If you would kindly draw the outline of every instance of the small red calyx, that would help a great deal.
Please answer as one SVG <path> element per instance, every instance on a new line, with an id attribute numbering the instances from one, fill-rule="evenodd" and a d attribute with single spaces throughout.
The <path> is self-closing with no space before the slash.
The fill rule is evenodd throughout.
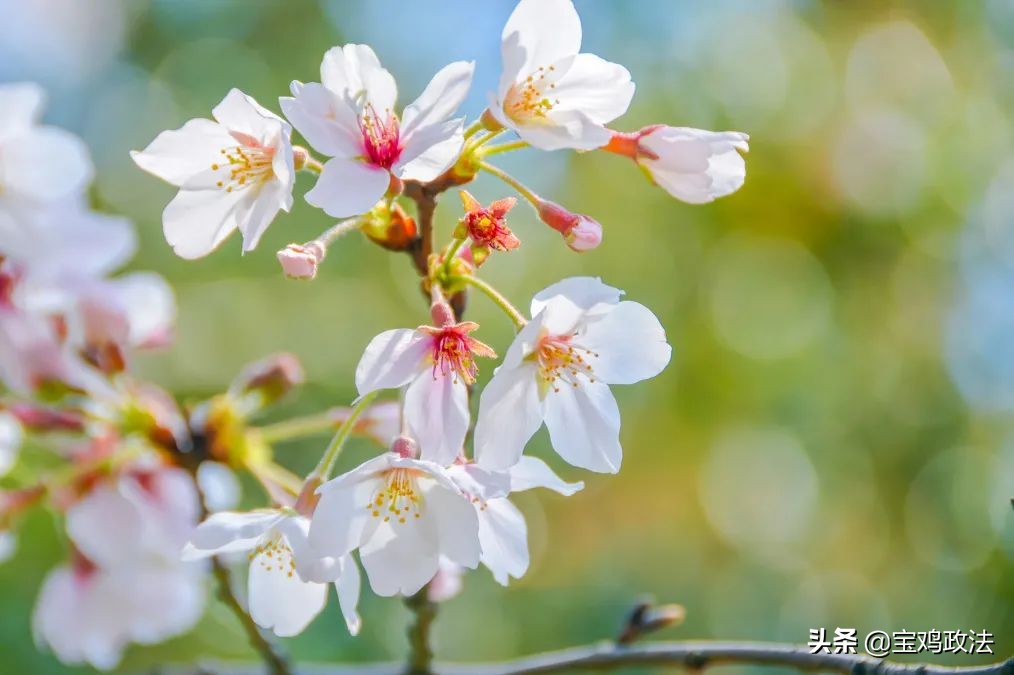
<path id="1" fill-rule="evenodd" d="M 479 327 L 477 323 L 467 322 L 445 325 L 441 327 L 420 326 L 418 330 L 432 337 L 432 348 L 431 357 L 434 379 L 438 375 L 459 377 L 464 383 L 470 385 L 474 383 L 479 370 L 474 357 L 496 358 L 496 353 L 491 347 L 471 337 L 470 333 Z"/>
<path id="2" fill-rule="evenodd" d="M 638 131 L 628 132 L 611 131 L 611 137 L 609 141 L 601 150 L 624 156 L 636 161 L 639 157 L 646 157 L 650 159 L 658 159 L 657 155 L 641 146 L 640 141 L 643 137 L 665 126 L 660 124 L 645 126 Z"/>
<path id="3" fill-rule="evenodd" d="M 505 220 L 507 213 L 516 205 L 516 199 L 511 197 L 497 200 L 484 207 L 467 191 L 462 190 L 460 194 L 466 212 L 461 221 L 469 236 L 475 244 L 500 251 L 508 251 L 520 247 L 520 241 L 507 226 Z"/>
<path id="4" fill-rule="evenodd" d="M 360 230 L 371 240 L 389 251 L 405 251 L 411 248 L 417 236 L 417 228 L 414 220 L 398 203 L 394 203 L 389 208 L 380 204 L 365 217 L 366 222 Z"/>

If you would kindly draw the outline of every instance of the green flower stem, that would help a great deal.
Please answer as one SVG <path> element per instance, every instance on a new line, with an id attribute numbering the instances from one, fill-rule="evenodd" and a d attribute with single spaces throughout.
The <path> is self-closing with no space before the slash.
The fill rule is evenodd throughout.
<path id="1" fill-rule="evenodd" d="M 464 139 L 469 139 L 484 128 L 481 119 L 477 119 L 465 129 L 464 134 Z"/>
<path id="2" fill-rule="evenodd" d="M 326 481 L 330 475 L 347 439 L 351 434 L 356 422 L 361 414 L 373 401 L 380 392 L 374 391 L 363 396 L 353 407 L 349 415 L 340 425 L 316 467 L 307 477 L 307 481 L 315 480 Z"/>
<path id="3" fill-rule="evenodd" d="M 462 238 L 455 238 L 449 246 L 441 267 L 441 274 L 446 277 L 450 275 L 451 265 L 458 252 L 467 240 L 467 236 Z"/>
<path id="4" fill-rule="evenodd" d="M 271 444 L 321 433 L 335 428 L 339 423 L 335 418 L 335 414 L 329 410 L 320 413 L 294 418 L 263 426 L 256 430 L 264 442 Z"/>
<path id="5" fill-rule="evenodd" d="M 488 147 L 478 152 L 481 157 L 485 157 L 493 155 L 512 151 L 528 147 L 528 143 L 522 140 L 514 141 L 498 145 Z"/>
<path id="6" fill-rule="evenodd" d="M 458 282 L 470 285 L 481 291 L 495 303 L 511 320 L 519 331 L 528 323 L 526 318 L 501 294 L 487 282 L 477 277 L 470 275 L 462 275 L 460 276 L 451 276 L 447 279 L 449 283 L 454 283 Z"/>
<path id="7" fill-rule="evenodd" d="M 534 208 L 538 209 L 539 198 L 535 193 L 512 176 L 501 169 L 482 160 L 479 164 L 480 169 L 495 176 L 518 192 L 524 198 L 531 203 Z"/>

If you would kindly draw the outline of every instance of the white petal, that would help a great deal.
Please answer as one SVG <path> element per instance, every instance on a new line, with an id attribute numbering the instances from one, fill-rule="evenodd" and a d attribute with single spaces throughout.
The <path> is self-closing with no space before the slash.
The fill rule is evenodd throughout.
<path id="1" fill-rule="evenodd" d="M 24 82 L 20 83 L 9 83 L 0 85 L 0 142 L 6 139 L 25 132 L 40 119 L 45 96 L 41 87 L 34 83 Z"/>
<path id="2" fill-rule="evenodd" d="M 94 171 L 87 146 L 80 138 L 62 129 L 45 126 L 34 128 L 4 142 L 0 158 L 0 172 L 3 176 L 3 191 L 36 201 L 53 201 L 75 197 L 85 190 L 93 175 Z"/>
<path id="3" fill-rule="evenodd" d="M 624 114 L 627 110 L 635 90 L 629 71 L 621 65 L 609 62 L 591 54 L 580 54 L 556 66 L 563 69 L 554 83 L 551 96 L 558 100 L 550 114 L 550 118 L 563 111 L 579 111 L 596 123 L 605 124 Z"/>
<path id="4" fill-rule="evenodd" d="M 538 149 L 549 151 L 564 149 L 591 150 L 601 147 L 610 141 L 610 132 L 604 125 L 594 120 L 584 112 L 577 110 L 561 110 L 551 114 L 550 123 L 536 123 L 519 125 L 512 121 L 507 122 L 508 127 L 515 129 L 521 139 Z"/>
<path id="5" fill-rule="evenodd" d="M 171 335 L 176 315 L 176 305 L 172 288 L 164 278 L 159 275 L 148 272 L 137 272 L 110 279 L 106 286 L 127 317 L 130 345 L 141 346 L 163 344 Z"/>
<path id="6" fill-rule="evenodd" d="M 202 574 L 189 566 L 152 566 L 148 567 L 135 567 L 115 574 L 103 575 L 101 579 L 103 583 L 95 589 L 96 594 L 120 596 L 116 604 L 122 608 L 125 623 L 131 639 L 142 644 L 155 644 L 190 630 L 203 613 L 206 591 Z"/>
<path id="7" fill-rule="evenodd" d="M 212 512 L 235 508 L 239 501 L 241 494 L 241 487 L 235 473 L 225 464 L 216 461 L 206 460 L 200 464 L 196 473 L 196 479 L 206 506 Z"/>
<path id="8" fill-rule="evenodd" d="M 415 377 L 405 393 L 404 406 L 405 421 L 412 436 L 419 444 L 421 458 L 443 465 L 451 465 L 462 452 L 470 420 L 468 388 L 454 373 L 448 375 L 426 368 Z"/>
<path id="9" fill-rule="evenodd" d="M 439 541 L 439 552 L 451 560 L 467 568 L 475 568 L 478 564 L 481 551 L 478 536 L 478 520 L 475 509 L 466 496 L 450 491 L 440 486 L 435 486 L 424 494 L 424 508 L 431 510 L 436 524 Z"/>
<path id="10" fill-rule="evenodd" d="M 195 550 L 194 556 L 200 551 L 207 555 L 218 554 L 235 542 L 242 542 L 242 548 L 231 547 L 230 550 L 242 550 L 253 547 L 256 540 L 277 524 L 284 516 L 276 509 L 265 509 L 247 512 L 220 511 L 211 515 L 195 528 L 189 543 Z"/>
<path id="11" fill-rule="evenodd" d="M 163 233 L 176 254 L 185 259 L 195 259 L 207 255 L 220 245 L 235 229 L 249 211 L 251 204 L 244 199 L 244 191 L 227 192 L 211 190 L 181 190 L 163 211 Z"/>
<path id="12" fill-rule="evenodd" d="M 256 191 L 252 207 L 244 219 L 237 224 L 242 236 L 244 253 L 254 250 L 259 242 L 261 237 L 281 209 L 288 212 L 292 202 L 292 183 L 287 185 L 277 180 L 271 180 L 262 186 L 249 188 Z"/>
<path id="13" fill-rule="evenodd" d="M 588 322 L 577 340 L 582 346 L 598 355 L 589 357 L 595 380 L 610 384 L 630 384 L 658 375 L 670 361 L 672 349 L 666 341 L 665 332 L 658 319 L 647 307 L 635 302 L 623 301 L 593 321 Z"/>
<path id="14" fill-rule="evenodd" d="M 501 83 L 506 81 L 513 82 L 531 73 L 539 67 L 546 67 L 561 59 L 578 54 L 580 49 L 582 34 L 580 19 L 571 0 L 521 0 L 510 16 L 502 32 L 502 54 L 504 71 Z"/>
<path id="15" fill-rule="evenodd" d="M 357 564 L 352 556 L 348 555 L 341 559 L 342 572 L 340 576 L 335 582 L 340 607 L 348 629 L 351 635 L 358 635 L 361 628 L 362 622 L 357 610 L 360 593 L 361 581 L 359 569 Z"/>
<path id="16" fill-rule="evenodd" d="M 315 185 L 305 196 L 307 202 L 323 210 L 329 215 L 336 218 L 343 218 L 363 214 L 373 208 L 387 190 L 390 180 L 390 174 L 384 169 L 361 161 L 335 157 L 326 163 Z"/>
<path id="17" fill-rule="evenodd" d="M 176 186 L 182 186 L 189 183 L 196 177 L 204 175 L 199 181 L 201 185 L 212 186 L 217 179 L 211 167 L 222 160 L 221 149 L 236 146 L 236 141 L 222 125 L 207 119 L 189 120 L 181 129 L 162 131 L 143 151 L 131 151 L 131 157 L 140 168 Z"/>
<path id="18" fill-rule="evenodd" d="M 515 368 L 501 367 L 481 393 L 474 443 L 476 461 L 482 466 L 498 470 L 506 470 L 517 462 L 527 443 L 543 422 L 543 411 L 539 396 L 535 367 L 527 363 Z"/>
<path id="19" fill-rule="evenodd" d="M 508 496 L 512 488 L 512 478 L 511 473 L 490 470 L 473 463 L 455 464 L 447 468 L 447 472 L 462 492 L 469 496 L 486 500 Z M 526 458 L 522 457 L 522 461 Z"/>
<path id="20" fill-rule="evenodd" d="M 397 95 L 397 89 L 393 76 L 382 67 L 376 55 L 368 45 L 349 44 L 342 47 L 335 47 L 326 52 L 321 65 L 321 82 L 327 88 L 336 93 L 346 93 L 366 106 L 372 106 L 376 112 L 393 111 Z"/>
<path id="21" fill-rule="evenodd" d="M 648 170 L 654 181 L 673 196 L 689 203 L 706 203 L 736 191 L 741 187 L 745 179 L 745 162 L 740 153 L 748 151 L 748 135 L 736 132 L 716 132 L 687 128 L 664 127 L 640 138 L 640 144 L 643 149 L 656 155 L 658 159 L 642 157 L 637 161 Z"/>
<path id="22" fill-rule="evenodd" d="M 0 564 L 10 560 L 15 554 L 17 550 L 17 536 L 9 530 L 0 530 Z"/>
<path id="23" fill-rule="evenodd" d="M 0 411 L 0 476 L 4 475 L 16 464 L 23 438 L 23 432 L 20 424 L 14 416 L 5 411 Z"/>
<path id="24" fill-rule="evenodd" d="M 250 615 L 259 626 L 271 630 L 278 636 L 287 637 L 299 634 L 323 609 L 327 601 L 328 584 L 303 581 L 289 566 L 289 556 L 276 551 L 270 559 L 264 551 L 251 560 L 248 582 L 249 607 Z"/>
<path id="25" fill-rule="evenodd" d="M 567 497 L 584 488 L 583 482 L 567 483 L 554 473 L 543 460 L 530 456 L 523 456 L 514 467 L 510 468 L 510 492 L 517 492 L 535 488 L 547 488 Z"/>
<path id="26" fill-rule="evenodd" d="M 105 485 L 91 491 L 67 511 L 66 526 L 68 535 L 78 549 L 90 560 L 102 566 L 115 566 L 137 558 L 143 549 L 146 525 L 138 511 L 131 502 L 112 486 Z"/>
<path id="27" fill-rule="evenodd" d="M 362 395 L 380 389 L 397 388 L 407 383 L 420 371 L 430 350 L 431 338 L 423 333 L 409 329 L 392 329 L 384 332 L 373 338 L 367 346 L 357 366 L 355 379 L 358 393 Z"/>
<path id="28" fill-rule="evenodd" d="M 449 119 L 455 112 L 466 96 L 471 83 L 474 71 L 474 62 L 457 61 L 448 65 L 436 73 L 420 96 L 405 108 L 401 118 L 401 136 L 407 144 L 415 132 L 425 127 L 441 123 Z"/>
<path id="29" fill-rule="evenodd" d="M 527 570 L 529 563 L 529 553 L 527 543 L 527 526 L 522 514 L 508 499 L 493 499 L 486 503 L 486 508 L 479 513 L 479 535 L 482 551 L 481 561 L 493 574 L 495 580 L 502 585 L 507 585 L 510 577 L 521 578 Z"/>
<path id="30" fill-rule="evenodd" d="M 620 418 L 617 403 L 606 384 L 582 382 L 579 387 L 562 386 L 559 391 L 550 391 L 545 399 L 546 423 L 553 447 L 565 461 L 577 467 L 604 473 L 616 473 L 620 467 L 622 451 L 619 441 Z"/>
<path id="31" fill-rule="evenodd" d="M 280 124 L 287 129 L 288 124 L 276 115 L 259 104 L 255 100 L 234 87 L 212 111 L 213 117 L 223 126 L 231 132 L 237 132 L 251 137 L 262 143 L 269 137 L 274 135 Z"/>
<path id="32" fill-rule="evenodd" d="M 614 305 L 620 301 L 623 291 L 602 283 L 600 277 L 569 277 L 546 288 L 536 294 L 531 302 L 531 315 L 536 317 L 550 302 L 562 297 L 576 307 L 582 310 L 590 310 L 603 304 Z"/>
<path id="33" fill-rule="evenodd" d="M 416 593 L 431 580 L 438 570 L 439 557 L 434 546 L 435 542 L 429 541 L 414 532 L 428 516 L 424 514 L 423 518 L 417 520 L 408 527 L 400 528 L 397 535 L 389 523 L 379 528 L 375 537 L 360 549 L 360 558 L 372 588 L 377 595 L 392 596 L 400 593 L 407 596 Z"/>
<path id="34" fill-rule="evenodd" d="M 457 119 L 417 128 L 412 135 L 404 140 L 404 147 L 397 163 L 392 167 L 392 171 L 402 179 L 426 182 L 433 180 L 452 166 L 459 156 L 464 142 L 462 119 Z"/>
<path id="35" fill-rule="evenodd" d="M 323 486 L 320 499 L 312 517 L 309 534 L 309 545 L 320 554 L 336 558 L 342 557 L 360 545 L 367 522 L 370 518 L 370 513 L 366 507 L 372 499 L 376 481 L 363 480 L 358 482 L 335 483 Z"/>
<path id="36" fill-rule="evenodd" d="M 322 583 L 334 582 L 340 576 L 342 569 L 340 558 L 322 555 L 309 544 L 309 537 L 310 519 L 301 515 L 291 515 L 278 522 L 274 529 L 285 537 L 291 549 L 296 571 L 304 581 Z"/>
<path id="37" fill-rule="evenodd" d="M 292 86 L 294 98 L 280 97 L 280 104 L 286 116 L 312 147 L 330 157 L 353 158 L 363 153 L 363 135 L 358 126 L 358 112 L 348 96 L 337 94 L 318 83 L 304 83 L 294 82 Z"/>

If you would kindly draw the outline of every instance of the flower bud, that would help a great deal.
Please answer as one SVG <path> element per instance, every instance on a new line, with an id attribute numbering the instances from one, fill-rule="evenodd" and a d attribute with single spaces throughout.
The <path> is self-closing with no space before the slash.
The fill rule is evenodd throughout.
<path id="1" fill-rule="evenodd" d="M 294 145 L 292 146 L 293 158 L 293 165 L 295 170 L 298 171 L 305 167 L 310 157 L 309 151 L 303 147 Z"/>
<path id="2" fill-rule="evenodd" d="M 432 321 L 435 326 L 446 326 L 456 323 L 456 318 L 450 305 L 444 299 L 439 299 L 432 303 L 430 308 Z"/>
<path id="3" fill-rule="evenodd" d="M 548 200 L 538 199 L 537 210 L 540 219 L 552 228 L 562 234 L 568 246 L 573 250 L 580 252 L 596 248 L 602 241 L 602 227 L 598 222 L 587 216 L 571 212 L 562 206 Z"/>
<path id="4" fill-rule="evenodd" d="M 389 207 L 384 203 L 380 203 L 364 217 L 365 223 L 361 229 L 366 236 L 374 242 L 388 250 L 397 251 L 405 251 L 411 248 L 417 236 L 417 230 L 415 220 L 396 202 Z"/>
<path id="5" fill-rule="evenodd" d="M 305 379 L 302 367 L 297 357 L 288 353 L 279 353 L 251 364 L 244 368 L 230 386 L 229 392 L 232 396 L 244 399 L 252 395 L 258 398 L 259 407 L 272 403 L 287 393 L 295 386 L 301 384 Z"/>
<path id="6" fill-rule="evenodd" d="M 305 245 L 289 244 L 285 249 L 278 251 L 277 257 L 285 275 L 290 278 L 297 279 L 311 279 L 315 278 L 319 264 L 324 259 L 326 252 L 323 246 L 316 242 L 311 242 Z"/>
<path id="7" fill-rule="evenodd" d="M 390 451 L 404 458 L 418 458 L 419 450 L 417 443 L 410 437 L 402 435 L 395 439 L 391 446 Z"/>

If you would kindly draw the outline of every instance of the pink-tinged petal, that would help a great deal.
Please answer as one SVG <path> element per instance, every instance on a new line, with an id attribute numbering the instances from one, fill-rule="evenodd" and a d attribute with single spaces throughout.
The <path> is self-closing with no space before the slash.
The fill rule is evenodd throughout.
<path id="1" fill-rule="evenodd" d="M 545 401 L 546 424 L 554 450 L 567 462 L 580 468 L 603 473 L 616 473 L 619 469 L 623 453 L 619 441 L 620 417 L 616 402 L 607 385 L 596 382 L 582 382 L 579 387 L 561 386 L 558 391 L 548 391 Z"/>
<path id="2" fill-rule="evenodd" d="M 102 566 L 114 567 L 138 558 L 144 550 L 146 524 L 135 506 L 112 486 L 104 485 L 95 489 L 71 507 L 67 512 L 66 527 L 68 535 L 78 549 L 90 560 Z"/>
<path id="3" fill-rule="evenodd" d="M 397 388 L 407 384 L 424 367 L 425 361 L 431 350 L 431 338 L 421 332 L 409 329 L 392 329 L 384 332 L 373 338 L 367 346 L 357 366 L 355 379 L 358 392 L 362 395 L 381 389 Z"/>
<path id="4" fill-rule="evenodd" d="M 40 119 L 45 97 L 43 90 L 37 84 L 28 82 L 0 84 L 0 144 L 6 139 L 25 132 Z"/>
<path id="5" fill-rule="evenodd" d="M 658 319 L 649 309 L 636 302 L 625 301 L 618 304 L 595 321 L 588 322 L 577 340 L 581 346 L 594 353 L 589 359 L 596 380 L 609 384 L 631 384 L 657 375 L 669 364 L 672 350 L 666 339 L 665 331 Z"/>
<path id="6" fill-rule="evenodd" d="M 243 195 L 245 191 L 224 192 L 211 190 L 181 190 L 169 203 L 163 212 L 163 233 L 176 254 L 185 259 L 196 259 L 211 253 L 234 231 L 249 212 L 253 203 Z"/>
<path id="7" fill-rule="evenodd" d="M 540 67 L 547 67 L 559 60 L 578 54 L 582 38 L 582 30 L 580 20 L 571 0 L 521 0 L 509 18 L 503 30 L 501 50 L 504 70 L 501 87 L 505 81 L 511 83 L 528 75 Z"/>
<path id="8" fill-rule="evenodd" d="M 4 142 L 0 156 L 0 172 L 3 176 L 3 188 L 5 193 L 38 202 L 75 198 L 86 189 L 94 174 L 94 169 L 87 146 L 81 139 L 67 131 L 53 127 L 44 126 L 32 128 Z"/>
<path id="9" fill-rule="evenodd" d="M 140 168 L 176 186 L 188 184 L 210 188 L 214 186 L 218 179 L 211 167 L 222 162 L 221 149 L 236 146 L 236 140 L 222 125 L 207 119 L 189 120 L 181 129 L 162 131 L 143 151 L 131 151 L 131 157 Z"/>
<path id="10" fill-rule="evenodd" d="M 500 584 L 506 586 L 510 577 L 521 578 L 529 567 L 529 554 L 527 542 L 527 527 L 523 514 L 507 499 L 494 499 L 486 503 L 484 510 L 479 513 L 479 537 L 482 552 L 481 561 L 492 573 L 496 581 Z"/>
<path id="11" fill-rule="evenodd" d="M 624 114 L 627 110 L 635 90 L 629 71 L 624 67 L 591 54 L 580 54 L 556 66 L 563 71 L 557 77 L 550 95 L 557 101 L 549 115 L 554 120 L 557 113 L 567 111 L 579 111 L 596 123 L 605 124 Z"/>
<path id="12" fill-rule="evenodd" d="M 428 126 L 437 125 L 449 119 L 455 112 L 466 96 L 470 87 L 475 67 L 474 62 L 457 61 L 448 65 L 436 73 L 422 93 L 415 101 L 406 107 L 401 117 L 401 135 L 407 144 L 414 134 Z"/>
<path id="13" fill-rule="evenodd" d="M 419 445 L 421 458 L 443 465 L 450 465 L 461 454 L 470 419 L 468 389 L 464 382 L 454 374 L 433 373 L 431 369 L 425 369 L 416 376 L 405 393 L 404 410 L 405 421 L 411 435 Z"/>
<path id="14" fill-rule="evenodd" d="M 435 486 L 424 494 L 425 508 L 431 509 L 435 521 L 439 543 L 439 552 L 451 560 L 465 567 L 473 569 L 478 565 L 481 551 L 478 536 L 478 520 L 475 508 L 468 498 L 456 491 L 450 491 L 441 486 Z"/>
<path id="15" fill-rule="evenodd" d="M 262 142 L 276 133 L 280 125 L 287 130 L 288 124 L 275 114 L 262 106 L 252 98 L 234 87 L 213 110 L 212 115 L 220 124 L 231 132 L 245 135 Z"/>
<path id="16" fill-rule="evenodd" d="M 655 182 L 673 196 L 689 203 L 699 204 L 709 202 L 738 190 L 745 180 L 745 162 L 740 152 L 748 152 L 748 135 L 737 132 L 716 132 L 687 128 L 663 127 L 639 138 L 639 148 L 643 154 L 637 161 L 648 171 Z"/>
<path id="17" fill-rule="evenodd" d="M 334 93 L 319 83 L 307 83 L 293 82 L 291 89 L 294 97 L 280 97 L 280 104 L 285 115 L 313 148 L 329 157 L 353 158 L 363 153 L 363 137 L 358 125 L 358 111 L 349 96 Z"/>
<path id="18" fill-rule="evenodd" d="M 335 582 L 340 608 L 350 634 L 354 636 L 360 632 L 362 622 L 357 610 L 360 595 L 361 579 L 359 569 L 357 564 L 352 556 L 348 555 L 341 559 L 341 574 Z"/>
<path id="19" fill-rule="evenodd" d="M 475 433 L 475 459 L 481 466 L 496 470 L 507 470 L 517 462 L 527 443 L 543 422 L 543 410 L 539 396 L 536 369 L 534 365 L 527 363 L 515 368 L 501 367 L 481 393 L 478 417 Z"/>
<path id="20" fill-rule="evenodd" d="M 583 482 L 567 483 L 551 470 L 543 460 L 530 456 L 523 456 L 514 467 L 509 470 L 511 492 L 519 492 L 534 488 L 546 488 L 565 496 L 569 496 L 584 488 Z"/>
<path id="21" fill-rule="evenodd" d="M 367 522 L 371 519 L 370 512 L 366 507 L 372 500 L 374 491 L 377 487 L 376 481 L 365 480 L 358 482 L 337 483 L 322 487 L 321 496 L 311 521 L 309 536 L 309 545 L 321 555 L 337 558 L 344 556 L 360 545 Z"/>
<path id="22" fill-rule="evenodd" d="M 437 573 L 429 583 L 427 587 L 427 597 L 432 602 L 444 602 L 455 596 L 461 591 L 463 583 L 463 567 L 442 556 L 439 560 L 439 568 Z"/>
<path id="23" fill-rule="evenodd" d="M 136 567 L 101 576 L 101 582 L 95 589 L 95 593 L 110 596 L 120 596 L 116 603 L 123 615 L 121 619 L 125 624 L 131 640 L 141 644 L 155 644 L 190 630 L 203 614 L 206 592 L 203 575 L 193 566 L 160 566 Z"/>
<path id="24" fill-rule="evenodd" d="M 551 113 L 551 123 L 537 123 L 520 125 L 512 121 L 507 126 L 514 129 L 522 139 L 535 148 L 547 151 L 564 149 L 591 150 L 604 146 L 610 139 L 610 133 L 607 128 L 580 110 L 561 110 Z"/>
<path id="25" fill-rule="evenodd" d="M 260 553 L 251 560 L 248 581 L 248 598 L 250 615 L 257 624 L 281 637 L 288 637 L 300 634 L 323 609 L 327 601 L 328 584 L 303 581 L 290 565 L 290 556 L 279 548 L 269 558 L 267 552 Z"/>
<path id="26" fill-rule="evenodd" d="M 326 52 L 321 65 L 321 81 L 324 87 L 337 94 L 348 94 L 352 100 L 361 102 L 363 106 L 371 106 L 379 113 L 386 111 L 393 111 L 397 96 L 396 84 L 392 75 L 382 67 L 374 51 L 367 45 L 349 44 L 342 47 L 335 47 Z"/>
<path id="27" fill-rule="evenodd" d="M 176 315 L 176 307 L 175 298 L 171 287 L 165 279 L 159 275 L 147 272 L 137 272 L 110 279 L 104 287 L 125 314 L 128 326 L 128 340 L 131 346 L 157 346 L 165 343 L 171 335 Z"/>
<path id="28" fill-rule="evenodd" d="M 362 214 L 372 209 L 385 193 L 390 182 L 389 173 L 384 169 L 361 161 L 336 157 L 326 163 L 315 185 L 305 196 L 307 202 L 323 210 L 329 215 L 336 218 L 343 218 Z"/>
<path id="29" fill-rule="evenodd" d="M 404 138 L 404 146 L 397 162 L 391 169 L 396 175 L 404 180 L 431 181 L 450 168 L 459 157 L 464 141 L 462 120 L 458 119 L 417 128 L 410 137 Z"/>
<path id="30" fill-rule="evenodd" d="M 431 537 L 432 523 L 422 523 L 431 519 L 428 511 L 423 511 L 423 516 L 408 527 L 394 529 L 387 523 L 379 527 L 374 537 L 360 549 L 360 559 L 368 577 L 372 589 L 378 595 L 387 597 L 399 594 L 410 596 L 422 589 L 436 574 L 439 564 L 439 555 L 435 546 L 436 542 L 417 531 L 424 525 L 429 525 L 425 532 Z"/>
<path id="31" fill-rule="evenodd" d="M 265 509 L 248 512 L 220 511 L 212 514 L 193 530 L 189 543 L 192 550 L 187 556 L 193 558 L 218 554 L 229 551 L 247 550 L 253 547 L 258 539 L 285 517 L 276 509 Z"/>

